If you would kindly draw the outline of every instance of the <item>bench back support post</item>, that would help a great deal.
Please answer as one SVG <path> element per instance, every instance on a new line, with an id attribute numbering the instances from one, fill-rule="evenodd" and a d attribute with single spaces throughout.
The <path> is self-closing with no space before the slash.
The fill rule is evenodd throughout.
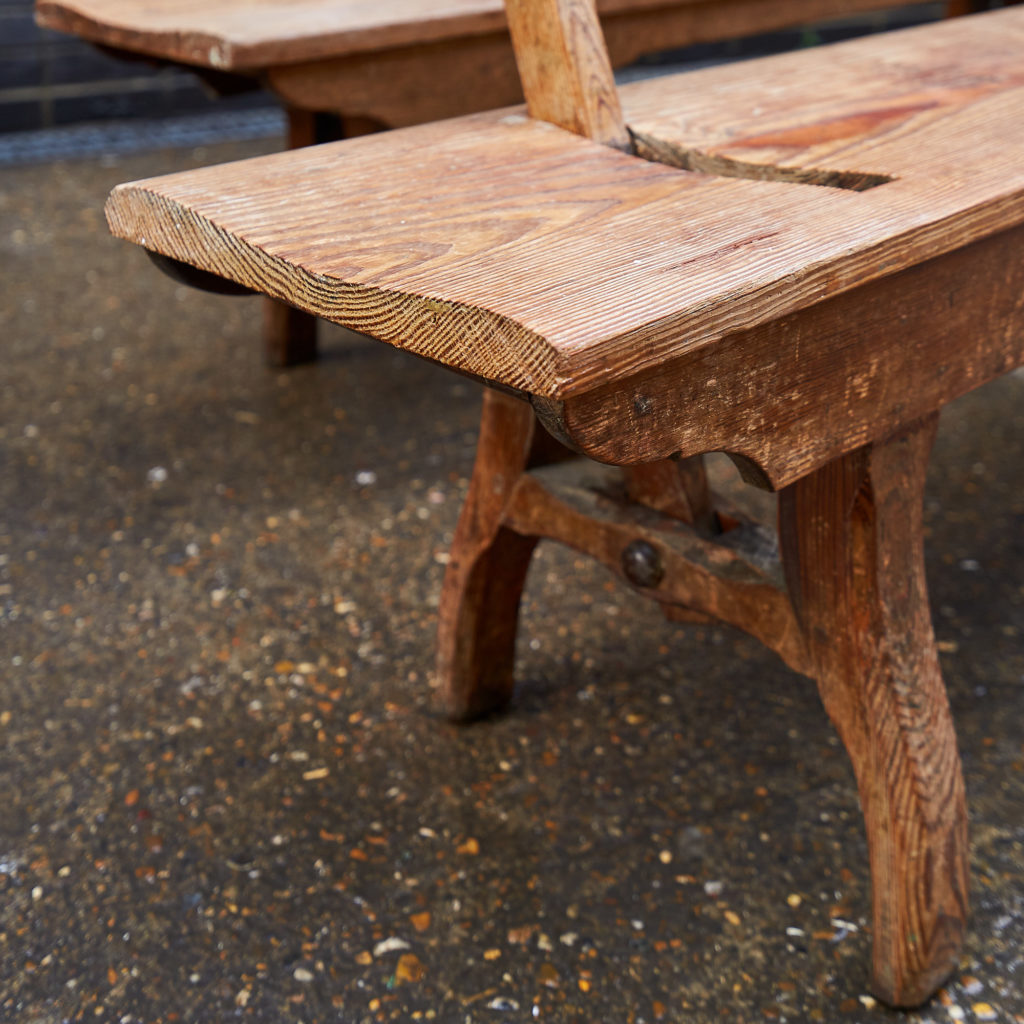
<path id="1" fill-rule="evenodd" d="M 522 87 L 530 116 L 624 151 L 631 151 L 631 140 L 625 125 L 605 41 L 593 0 L 506 0 L 506 11 Z"/>

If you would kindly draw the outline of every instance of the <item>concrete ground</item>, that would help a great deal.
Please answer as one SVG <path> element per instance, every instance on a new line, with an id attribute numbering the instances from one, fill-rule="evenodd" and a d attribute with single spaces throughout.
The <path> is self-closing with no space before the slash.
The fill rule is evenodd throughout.
<path id="1" fill-rule="evenodd" d="M 869 893 L 865 845 L 852 774 L 812 686 L 746 637 L 725 629 L 671 626 L 584 560 L 543 546 L 528 583 L 514 708 L 502 718 L 459 729 L 439 718 L 431 686 L 434 619 L 446 551 L 471 465 L 479 397 L 475 385 L 378 344 L 330 329 L 320 364 L 274 373 L 261 366 L 258 302 L 193 293 L 160 275 L 139 251 L 106 235 L 101 208 L 115 182 L 270 149 L 254 143 L 0 171 L 0 736 L 0 1021 L 35 1024 L 64 1021 L 483 1022 L 1024 1021 L 1024 375 L 1005 377 L 948 408 L 935 453 L 927 498 L 928 566 L 936 628 L 962 750 L 972 817 L 973 912 L 961 969 L 933 1003 L 913 1015 L 894 1014 L 866 997 Z"/>

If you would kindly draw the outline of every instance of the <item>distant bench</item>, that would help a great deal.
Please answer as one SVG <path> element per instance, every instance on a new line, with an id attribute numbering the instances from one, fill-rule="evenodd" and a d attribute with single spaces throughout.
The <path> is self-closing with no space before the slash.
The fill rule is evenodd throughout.
<path id="1" fill-rule="evenodd" d="M 76 35 L 122 54 L 185 65 L 223 92 L 245 78 L 263 83 L 281 99 L 289 116 L 289 145 L 293 148 L 326 140 L 315 119 L 316 112 L 340 115 L 342 134 L 353 135 L 380 128 L 408 126 L 518 103 L 523 100 L 501 0 L 284 0 L 254 4 L 247 0 L 36 0 L 36 17 L 41 26 Z M 599 7 L 612 66 L 625 66 L 647 53 L 703 42 L 724 40 L 890 5 L 886 0 L 683 0 L 600 0 Z M 265 306 L 264 351 L 270 366 L 289 365 L 316 357 L 315 318 L 273 301 Z M 947 9 L 957 12 L 970 8 L 970 0 L 952 0 Z"/>
<path id="2" fill-rule="evenodd" d="M 923 560 L 922 499 L 929 453 L 942 405 L 1024 361 L 1024 7 L 616 88 L 588 0 L 507 0 L 528 105 L 119 186 L 107 204 L 112 232 L 173 260 L 276 298 L 488 382 L 475 471 L 449 559 L 440 608 L 438 671 L 451 715 L 468 719 L 502 708 L 512 696 L 518 605 L 532 553 L 539 539 L 556 539 L 599 560 L 671 618 L 723 621 L 746 630 L 815 681 L 854 765 L 867 829 L 873 884 L 873 991 L 891 1004 L 912 1006 L 926 999 L 957 966 L 968 909 L 968 841 L 962 775 L 930 619 Z M 750 483 L 779 492 L 777 539 L 711 494 L 700 456 L 728 452 Z M 568 457 L 574 451 L 623 471 Z"/>

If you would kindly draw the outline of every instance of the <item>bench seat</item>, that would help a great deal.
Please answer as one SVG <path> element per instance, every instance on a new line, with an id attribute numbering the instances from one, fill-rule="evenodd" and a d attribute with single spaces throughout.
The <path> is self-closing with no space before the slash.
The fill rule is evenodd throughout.
<path id="1" fill-rule="evenodd" d="M 578 137 L 511 109 L 119 186 L 108 201 L 108 219 L 115 234 L 485 380 L 556 403 L 661 367 L 714 343 L 1024 222 L 1024 161 L 1012 146 L 1024 107 L 1024 9 L 1006 10 L 814 50 L 635 84 L 621 89 L 626 121 L 652 159 L 641 159 Z M 854 182 L 854 188 L 792 183 L 792 170 Z M 685 163 L 690 153 L 707 171 L 682 171 L 656 158 Z"/>
<path id="2" fill-rule="evenodd" d="M 129 59 L 144 58 L 188 67 L 216 91 L 230 92 L 264 85 L 286 105 L 290 148 L 387 127 L 407 126 L 519 103 L 523 96 L 510 43 L 502 0 L 300 0 L 103 0 L 36 0 L 36 19 L 42 26 L 81 37 Z M 652 51 L 738 37 L 884 5 L 887 0 L 788 0 L 787 4 L 761 0 L 601 0 L 600 7 L 610 60 L 621 67 Z M 284 304 L 269 300 L 264 307 L 264 352 L 269 366 L 284 366 L 316 358 L 316 319 Z M 966 0 L 952 0 L 949 12 L 962 8 Z"/>
<path id="3" fill-rule="evenodd" d="M 438 42 L 450 46 L 461 41 L 492 34 L 504 35 L 505 56 L 510 57 L 503 0 L 258 0 L 67 0 L 35 0 L 39 24 L 112 48 L 176 62 L 234 72 L 256 72 L 276 67 L 386 51 L 404 47 L 421 49 Z M 674 0 L 599 0 L 613 62 L 620 65 L 648 51 L 765 32 L 791 25 L 889 6 L 888 0 L 801 0 L 784 4 L 771 0 Z"/>
<path id="4" fill-rule="evenodd" d="M 1024 109 L 1024 10 L 1009 10 L 884 36 L 884 48 L 874 39 L 640 83 L 621 89 L 627 124 L 645 139 L 750 165 L 770 179 L 776 167 L 820 167 L 852 176 L 883 174 L 894 179 L 863 192 L 691 173 L 626 155 L 507 110 L 123 185 L 114 191 L 106 211 L 114 234 L 295 303 L 300 307 L 486 379 L 553 399 L 647 368 L 734 331 L 944 252 L 1024 220 L 1024 163 L 1010 145 Z M 829 81 L 839 67 L 838 82 L 802 105 L 809 81 Z M 922 56 L 917 37 L 934 43 Z M 861 85 L 851 100 L 848 80 Z"/>

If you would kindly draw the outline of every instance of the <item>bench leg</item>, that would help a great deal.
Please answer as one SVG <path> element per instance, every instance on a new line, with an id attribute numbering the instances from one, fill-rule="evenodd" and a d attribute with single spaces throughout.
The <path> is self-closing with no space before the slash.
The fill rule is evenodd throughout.
<path id="1" fill-rule="evenodd" d="M 281 368 L 313 361 L 317 359 L 317 318 L 270 297 L 263 299 L 263 328 L 264 362 L 270 368 Z M 288 106 L 286 112 L 288 125 L 287 144 L 289 149 L 303 148 L 325 140 L 318 138 L 317 113 Z"/>
<path id="2" fill-rule="evenodd" d="M 968 906 L 968 854 L 964 788 L 951 717 L 939 668 L 929 612 L 923 563 L 922 494 L 937 419 L 933 416 L 884 443 L 868 446 L 837 460 L 786 489 L 780 497 L 780 531 L 788 584 L 826 710 L 835 724 L 853 762 L 867 831 L 873 886 L 873 992 L 895 1006 L 913 1006 L 925 1001 L 956 967 Z"/>
<path id="3" fill-rule="evenodd" d="M 487 388 L 484 395 L 477 454 L 469 492 L 459 520 L 450 555 L 440 603 L 437 672 L 447 713 L 453 720 L 470 720 L 503 709 L 514 692 L 514 655 L 520 599 L 534 547 L 554 524 L 543 517 L 528 526 L 511 512 L 513 496 L 528 469 L 561 461 L 573 454 L 538 426 L 532 408 L 521 400 Z M 715 521 L 702 460 L 698 457 L 680 462 L 667 461 L 625 469 L 627 489 L 631 499 L 712 533 Z M 705 622 L 706 614 L 678 611 L 678 617 Z M 590 538 L 595 556 L 602 545 L 600 531 Z M 588 550 L 586 529 L 577 539 Z"/>
<path id="4" fill-rule="evenodd" d="M 519 399 L 486 388 L 475 464 L 468 495 L 459 519 L 443 586 L 439 618 L 437 671 L 447 712 L 455 720 L 470 720 L 501 709 L 511 698 L 514 687 L 514 653 L 520 598 L 537 538 L 523 536 L 502 525 L 509 499 L 529 462 L 535 428 L 533 408 Z"/>
<path id="5" fill-rule="evenodd" d="M 623 468 L 627 487 L 631 499 L 694 526 L 702 534 L 710 536 L 718 532 L 716 516 L 702 456 L 696 456 L 681 460 L 667 460 Z"/>
<path id="6" fill-rule="evenodd" d="M 316 361 L 318 354 L 316 317 L 271 298 L 264 298 L 263 331 L 265 364 L 272 368 L 281 368 Z M 288 133 L 287 144 L 289 149 L 296 149 L 344 138 L 350 138 L 383 130 L 387 126 L 367 118 L 333 115 L 287 106 Z"/>
<path id="7" fill-rule="evenodd" d="M 309 313 L 303 312 L 273 298 L 263 298 L 263 332 L 265 365 L 272 368 L 281 368 L 314 361 L 317 357 L 317 318 Z"/>

